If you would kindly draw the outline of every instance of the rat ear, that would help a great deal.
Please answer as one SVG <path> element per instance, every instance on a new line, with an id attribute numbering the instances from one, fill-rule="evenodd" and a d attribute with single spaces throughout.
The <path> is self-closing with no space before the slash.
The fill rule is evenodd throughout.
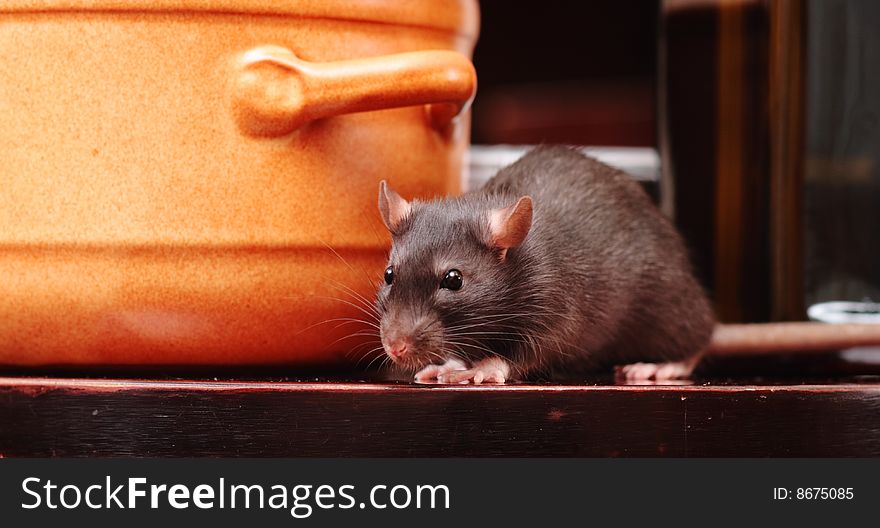
<path id="1" fill-rule="evenodd" d="M 378 205 L 384 223 L 389 230 L 393 233 L 397 228 L 402 220 L 408 215 L 411 210 L 411 204 L 403 198 L 387 185 L 386 180 L 380 181 Z"/>
<path id="2" fill-rule="evenodd" d="M 521 244 L 530 230 L 533 212 L 533 203 L 531 197 L 523 196 L 514 204 L 506 208 L 490 210 L 489 227 L 492 244 L 506 252 L 508 248 L 515 247 Z"/>

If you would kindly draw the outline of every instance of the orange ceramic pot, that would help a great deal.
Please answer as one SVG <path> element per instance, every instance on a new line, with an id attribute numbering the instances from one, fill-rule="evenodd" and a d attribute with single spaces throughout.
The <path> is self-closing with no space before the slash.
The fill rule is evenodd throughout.
<path id="1" fill-rule="evenodd" d="M 468 108 L 477 81 L 469 59 L 477 35 L 478 15 L 474 0 L 283 0 L 4 0 L 0 10 L 0 365 L 246 364 L 332 362 L 347 356 L 363 336 L 335 341 L 370 325 L 342 325 L 346 319 L 365 319 L 384 266 L 389 239 L 376 212 L 378 181 L 387 179 L 406 196 L 457 192 L 469 137 Z"/>

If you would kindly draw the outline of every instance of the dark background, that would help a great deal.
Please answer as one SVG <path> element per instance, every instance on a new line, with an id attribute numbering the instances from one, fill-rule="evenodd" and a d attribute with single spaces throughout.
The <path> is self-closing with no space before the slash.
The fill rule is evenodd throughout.
<path id="1" fill-rule="evenodd" d="M 514 144 L 555 143 L 654 147 L 656 142 L 655 98 L 658 40 L 658 0 L 596 0 L 587 2 L 521 2 L 481 1 L 481 34 L 474 55 L 480 85 L 473 109 L 473 142 L 479 144 L 510 143 Z"/>

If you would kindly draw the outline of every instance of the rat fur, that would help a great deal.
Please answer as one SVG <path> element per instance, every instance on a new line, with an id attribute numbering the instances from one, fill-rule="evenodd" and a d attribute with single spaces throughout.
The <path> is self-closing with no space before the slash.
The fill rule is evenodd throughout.
<path id="1" fill-rule="evenodd" d="M 687 376 L 711 339 L 715 319 L 708 298 L 693 274 L 684 244 L 671 222 L 661 214 L 638 183 L 624 173 L 568 147 L 542 145 L 500 171 L 482 188 L 458 197 L 406 201 L 382 182 L 378 205 L 393 240 L 388 264 L 392 280 L 379 288 L 377 303 L 383 349 L 397 365 L 416 373 L 416 379 L 455 383 L 485 383 L 538 377 L 563 377 L 568 373 L 619 367 L 628 379 L 660 379 Z M 451 269 L 460 272 L 461 287 L 453 290 L 447 277 Z"/>

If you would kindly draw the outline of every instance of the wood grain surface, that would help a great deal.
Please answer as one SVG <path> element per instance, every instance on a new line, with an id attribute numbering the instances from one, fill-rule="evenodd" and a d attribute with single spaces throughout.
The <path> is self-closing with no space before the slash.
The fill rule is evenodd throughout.
<path id="1" fill-rule="evenodd" d="M 152 380 L 11 376 L 0 379 L 0 455 L 9 457 L 82 456 L 381 457 L 481 457 L 804 457 L 880 456 L 880 381 L 875 377 L 856 377 L 844 382 L 786 385 L 736 383 L 656 386 L 574 385 L 439 386 L 368 382 L 337 382 L 201 380 Z"/>

